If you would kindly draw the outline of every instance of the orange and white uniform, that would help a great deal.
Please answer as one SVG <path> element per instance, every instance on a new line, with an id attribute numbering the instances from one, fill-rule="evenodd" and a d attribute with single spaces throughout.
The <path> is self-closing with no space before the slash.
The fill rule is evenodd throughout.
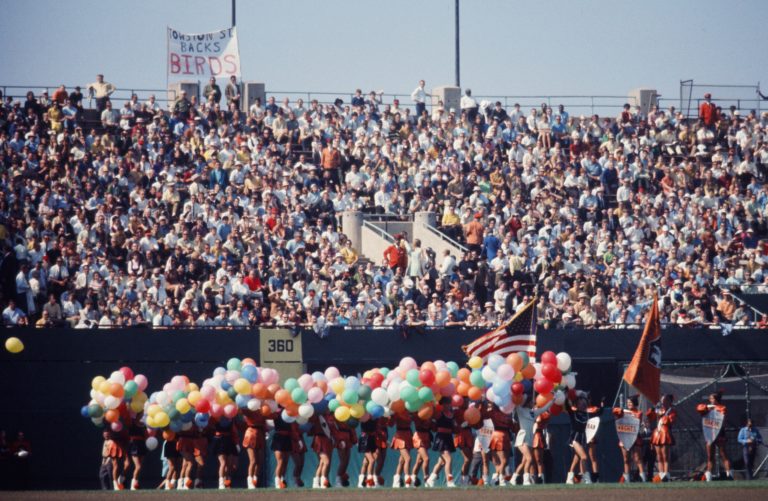
<path id="1" fill-rule="evenodd" d="M 702 403 L 697 406 L 696 410 L 703 416 L 709 413 L 713 408 L 721 412 L 725 418 L 727 412 L 727 408 L 725 405 L 719 404 L 714 405 L 710 404 L 706 404 Z M 726 443 L 727 439 L 726 440 L 725 428 L 726 427 L 722 426 L 718 434 L 718 435 L 713 443 L 717 445 L 722 445 Z"/>
<path id="2" fill-rule="evenodd" d="M 395 434 L 389 447 L 396 450 L 410 450 L 414 447 L 413 440 L 413 434 L 411 428 L 411 419 L 408 414 L 402 413 L 404 414 L 395 414 L 390 419 L 390 425 L 395 426 Z"/>
<path id="3" fill-rule="evenodd" d="M 242 446 L 245 448 L 260 450 L 266 448 L 266 441 L 265 437 L 266 431 L 266 419 L 260 411 L 243 411 L 243 415 L 246 426 L 246 428 L 243 439 Z"/>
<path id="4" fill-rule="evenodd" d="M 630 410 L 631 409 L 613 408 L 612 412 L 616 419 L 620 419 L 626 414 L 630 414 L 642 421 L 642 411 L 638 409 Z M 639 432 L 636 440 L 632 447 L 637 446 L 642 446 L 643 442 L 642 438 Z"/>
<path id="5" fill-rule="evenodd" d="M 128 437 L 127 429 L 125 427 L 119 432 L 110 431 L 108 445 L 105 443 L 107 456 L 114 459 L 125 457 L 127 453 Z"/>
<path id="6" fill-rule="evenodd" d="M 388 438 L 388 419 L 380 418 L 376 421 L 377 423 L 376 438 L 377 448 L 382 449 L 386 449 L 389 447 Z"/>
<path id="7" fill-rule="evenodd" d="M 512 435 L 515 431 L 515 425 L 511 415 L 505 414 L 498 409 L 494 409 L 488 413 L 488 418 L 492 420 L 494 427 L 494 431 L 490 440 L 489 449 L 495 451 L 500 451 L 509 452 L 511 449 L 511 439 Z"/>
<path id="8" fill-rule="evenodd" d="M 674 445 L 675 442 L 671 432 L 671 429 L 676 420 L 677 417 L 675 409 L 671 407 L 665 410 L 661 409 L 657 410 L 652 408 L 648 410 L 646 414 L 651 422 L 656 422 L 654 430 L 652 434 L 651 443 L 653 445 Z"/>
<path id="9" fill-rule="evenodd" d="M 421 448 L 430 449 L 432 442 L 432 437 L 431 433 L 432 429 L 432 424 L 431 420 L 422 420 L 415 415 L 413 419 L 415 426 L 415 430 L 412 437 L 413 448 Z"/>
<path id="10" fill-rule="evenodd" d="M 470 449 L 474 447 L 475 438 L 472 427 L 467 424 L 462 426 L 465 422 L 464 415 L 466 409 L 457 409 L 454 415 L 455 424 L 454 435 L 454 444 L 456 448 Z"/>
<path id="11" fill-rule="evenodd" d="M 551 414 L 548 412 L 544 412 L 536 418 L 533 434 L 533 439 L 532 448 L 537 449 L 547 449 L 549 445 L 547 439 L 547 427 L 551 418 Z"/>
<path id="12" fill-rule="evenodd" d="M 312 427 L 308 433 L 312 438 L 312 450 L 318 454 L 325 454 L 329 456 L 333 453 L 333 440 L 325 432 L 320 422 L 320 415 L 316 415 L 311 419 Z M 327 417 L 324 416 L 326 423 L 327 425 Z M 330 433 L 330 428 L 327 429 Z"/>

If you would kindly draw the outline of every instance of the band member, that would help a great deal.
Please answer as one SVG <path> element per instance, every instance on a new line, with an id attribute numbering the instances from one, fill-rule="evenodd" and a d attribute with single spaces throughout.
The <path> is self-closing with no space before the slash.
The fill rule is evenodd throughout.
<path id="1" fill-rule="evenodd" d="M 503 486 L 507 485 L 506 473 L 511 449 L 511 437 L 515 426 L 511 416 L 504 413 L 493 403 L 488 402 L 482 417 L 490 419 L 493 422 L 494 428 L 489 447 L 492 454 L 492 458 L 495 469 L 492 479 L 492 483 L 498 482 L 498 485 Z"/>
<path id="2" fill-rule="evenodd" d="M 281 411 L 279 409 L 272 417 L 274 424 L 274 431 L 271 445 L 271 449 L 274 454 L 276 463 L 275 470 L 275 488 L 280 489 L 284 489 L 288 486 L 285 481 L 285 476 L 288 460 L 293 451 L 292 434 L 292 428 L 291 423 L 287 423 L 282 417 Z"/>
<path id="3" fill-rule="evenodd" d="M 313 416 L 310 420 L 312 427 L 309 433 L 312 438 L 312 450 L 318 455 L 318 463 L 313 480 L 312 488 L 330 488 L 330 483 L 328 479 L 333 449 L 333 443 L 327 421 L 327 416 L 317 414 Z"/>
<path id="4" fill-rule="evenodd" d="M 390 419 L 390 423 L 395 427 L 395 434 L 390 445 L 392 449 L 398 451 L 399 455 L 398 462 L 393 479 L 392 488 L 398 488 L 403 487 L 410 488 L 412 485 L 412 477 L 410 474 L 411 454 L 410 452 L 413 447 L 413 434 L 411 428 L 411 417 L 406 411 L 394 414 Z"/>
<path id="5" fill-rule="evenodd" d="M 376 486 L 384 486 L 384 479 L 382 475 L 389 447 L 388 434 L 388 420 L 384 418 L 380 418 L 376 420 L 377 422 L 377 443 L 378 451 L 375 468 L 376 479 L 375 477 Z"/>
<path id="6" fill-rule="evenodd" d="M 587 466 L 588 455 L 587 448 L 586 430 L 587 422 L 590 418 L 598 416 L 599 412 L 589 413 L 588 398 L 584 392 L 580 392 L 577 397 L 574 403 L 566 402 L 566 408 L 570 417 L 571 431 L 569 439 L 569 444 L 573 449 L 582 473 L 584 484 L 592 484 L 592 479 Z M 567 476 L 566 484 L 573 484 L 575 475 L 573 465 Z M 601 413 L 603 408 L 599 408 Z"/>
<path id="7" fill-rule="evenodd" d="M 545 455 L 547 450 L 549 450 L 549 436 L 547 428 L 552 415 L 548 411 L 539 415 L 536 420 L 533 432 L 534 434 L 532 448 L 533 452 L 534 464 L 536 471 L 535 483 L 545 483 L 546 480 L 545 475 Z"/>
<path id="8" fill-rule="evenodd" d="M 364 454 L 364 459 L 361 466 L 360 479 L 357 487 L 366 487 L 371 488 L 376 487 L 378 481 L 375 474 L 376 462 L 379 453 L 378 440 L 378 422 L 374 419 L 369 419 L 360 423 L 361 435 L 358 445 L 358 452 Z"/>
<path id="9" fill-rule="evenodd" d="M 339 459 L 334 487 L 349 487 L 349 481 L 348 468 L 352 447 L 358 443 L 357 436 L 353 427 L 346 422 L 339 422 L 334 419 L 330 424 L 333 437 L 334 443 Z"/>
<path id="10" fill-rule="evenodd" d="M 146 428 L 141 421 L 141 412 L 135 418 L 131 419 L 128 425 L 128 448 L 124 463 L 124 475 L 127 476 L 132 465 L 134 470 L 130 490 L 139 490 L 139 476 L 141 472 L 143 461 L 147 454 L 146 440 L 148 436 Z"/>
<path id="11" fill-rule="evenodd" d="M 469 476 L 469 471 L 473 454 L 473 448 L 475 440 L 474 434 L 472 430 L 473 427 L 467 423 L 464 417 L 464 413 L 470 406 L 468 398 L 464 400 L 460 408 L 456 410 L 455 417 L 456 426 L 455 431 L 454 445 L 460 452 L 462 456 L 461 477 L 460 475 L 459 484 L 464 485 L 470 485 Z"/>
<path id="12" fill-rule="evenodd" d="M 715 448 L 717 448 L 722 463 L 726 470 L 726 475 L 729 480 L 733 480 L 733 473 L 731 469 L 731 464 L 726 454 L 725 448 L 727 441 L 725 431 L 725 427 L 721 426 L 718 434 L 714 441 L 710 444 L 706 444 L 707 462 L 707 469 L 705 473 L 705 480 L 708 482 L 712 480 L 712 471 L 714 463 L 714 458 Z M 722 404 L 722 392 L 709 394 L 709 404 L 698 404 L 697 411 L 703 416 L 707 414 L 714 409 L 718 410 L 725 417 L 727 410 L 726 406 Z"/>
<path id="13" fill-rule="evenodd" d="M 533 485 L 533 474 L 534 466 L 532 449 L 534 440 L 534 427 L 538 417 L 548 411 L 554 400 L 550 400 L 544 407 L 533 409 L 533 398 L 526 394 L 524 403 L 516 407 L 515 411 L 519 428 L 515 438 L 515 447 L 520 451 L 522 459 L 512 478 L 512 485 L 516 485 L 518 476 L 522 473 L 523 477 L 523 485 Z"/>
<path id="14" fill-rule="evenodd" d="M 266 446 L 266 419 L 260 410 L 252 411 L 246 409 L 242 411 L 246 428 L 243 438 L 242 447 L 246 450 L 249 461 L 247 476 L 247 489 L 255 489 L 258 485 L 258 478 L 263 466 L 264 453 Z"/>
<path id="15" fill-rule="evenodd" d="M 627 449 L 623 443 L 619 441 L 619 448 L 622 454 L 624 468 L 623 479 L 624 483 L 631 483 L 631 467 L 633 460 L 637 468 L 642 482 L 646 482 L 647 479 L 641 455 L 643 444 L 642 438 L 639 433 L 634 443 Z M 638 396 L 634 395 L 627 399 L 627 409 L 617 408 L 613 408 L 613 413 L 616 419 L 621 419 L 626 414 L 630 414 L 642 421 L 642 412 L 639 407 L 638 402 Z"/>
<path id="16" fill-rule="evenodd" d="M 239 436 L 232 420 L 226 417 L 222 417 L 215 420 L 212 432 L 211 447 L 218 460 L 219 465 L 218 472 L 219 478 L 218 489 L 226 489 L 231 487 L 231 477 L 237 464 Z"/>
<path id="17" fill-rule="evenodd" d="M 678 415 L 672 405 L 674 397 L 670 394 L 665 394 L 662 398 L 659 406 L 655 409 L 651 408 L 646 412 L 650 422 L 655 424 L 651 439 L 651 445 L 655 448 L 657 460 L 659 480 L 663 482 L 668 481 L 669 467 L 669 451 L 671 446 L 675 443 L 674 438 L 671 432 L 672 427 Z"/>
<path id="18" fill-rule="evenodd" d="M 441 467 L 444 469 L 447 488 L 456 487 L 451 470 L 452 464 L 452 454 L 456 451 L 453 434 L 455 425 L 453 410 L 451 406 L 451 399 L 448 397 L 443 397 L 440 401 L 440 406 L 437 411 L 437 415 L 433 420 L 435 432 L 435 436 L 432 449 L 440 453 L 440 460 L 425 483 L 426 487 L 434 487 Z"/>
<path id="19" fill-rule="evenodd" d="M 126 450 L 128 437 L 124 429 L 120 432 L 108 431 L 105 435 L 105 441 L 104 448 L 106 453 L 106 457 L 110 458 L 112 465 L 112 483 L 114 490 L 124 490 L 124 477 L 122 472 L 124 461 L 127 456 Z"/>
<path id="20" fill-rule="evenodd" d="M 207 439 L 203 431 L 194 426 L 188 430 L 177 433 L 177 448 L 182 457 L 182 464 L 178 486 L 178 490 L 187 490 L 193 487 L 192 475 L 194 467 L 198 468 L 195 473 L 194 488 L 202 488 L 202 479 L 207 451 Z"/>
<path id="21" fill-rule="evenodd" d="M 167 460 L 167 469 L 164 486 L 165 490 L 171 490 L 176 488 L 178 478 L 180 469 L 181 455 L 178 451 L 177 446 L 177 439 L 176 435 L 173 431 L 167 430 L 163 432 L 163 438 L 165 439 L 162 450 L 162 456 Z"/>
<path id="22" fill-rule="evenodd" d="M 302 476 L 307 449 L 302 432 L 299 427 L 298 423 L 294 422 L 291 425 L 291 444 L 292 442 L 291 458 L 294 464 L 293 474 L 294 484 L 297 487 L 304 487 Z"/>
<path id="23" fill-rule="evenodd" d="M 592 473 L 591 480 L 594 482 L 599 482 L 599 464 L 597 456 L 597 433 L 588 441 L 587 450 L 589 458 L 589 462 L 592 468 Z M 604 403 L 601 400 L 600 407 L 591 405 L 588 408 L 588 413 L 590 414 L 590 418 L 600 416 L 604 409 Z"/>
<path id="24" fill-rule="evenodd" d="M 413 446 L 417 451 L 416 458 L 411 475 L 415 487 L 421 485 L 421 481 L 418 475 L 420 469 L 425 481 L 428 478 L 430 461 L 428 451 L 432 444 L 432 424 L 431 420 L 423 420 L 414 414 L 413 420 L 414 424 L 414 431 L 412 440 Z"/>

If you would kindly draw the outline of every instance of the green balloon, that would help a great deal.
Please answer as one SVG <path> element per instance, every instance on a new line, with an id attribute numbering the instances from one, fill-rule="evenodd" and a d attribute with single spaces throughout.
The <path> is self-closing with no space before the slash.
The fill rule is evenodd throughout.
<path id="1" fill-rule="evenodd" d="M 451 375 L 451 377 L 457 377 L 458 369 L 459 371 L 459 366 L 456 362 L 452 361 L 448 361 L 446 365 Z"/>
<path id="2" fill-rule="evenodd" d="M 335 412 L 336 409 L 341 405 L 338 400 L 334 398 L 329 401 L 328 407 L 330 412 Z"/>
<path id="3" fill-rule="evenodd" d="M 528 366 L 530 362 L 530 360 L 527 352 L 522 352 L 522 351 L 517 354 L 521 357 L 522 361 L 522 368 L 524 368 Z"/>
<path id="4" fill-rule="evenodd" d="M 410 386 L 405 386 L 407 387 L 402 388 L 400 394 L 400 398 L 407 403 L 409 402 L 418 403 L 418 391 L 414 388 Z"/>
<path id="5" fill-rule="evenodd" d="M 287 378 L 284 384 L 284 389 L 288 391 L 289 392 L 293 392 L 293 390 L 299 387 L 299 384 L 296 378 Z"/>
<path id="6" fill-rule="evenodd" d="M 418 398 L 422 403 L 426 403 L 434 399 L 434 395 L 430 387 L 423 387 L 418 390 Z"/>
<path id="7" fill-rule="evenodd" d="M 481 370 L 477 369 L 472 371 L 470 377 L 470 381 L 472 385 L 479 388 L 483 388 L 485 385 L 485 381 L 482 375 Z"/>
<path id="8" fill-rule="evenodd" d="M 388 368 L 380 368 L 380 372 L 386 379 L 386 377 L 390 371 L 390 369 Z"/>
<path id="9" fill-rule="evenodd" d="M 129 381 L 124 384 L 124 392 L 125 398 L 131 398 L 135 395 L 138 390 L 138 385 L 132 380 Z"/>
<path id="10" fill-rule="evenodd" d="M 358 399 L 358 393 L 354 390 L 348 389 L 343 392 L 342 397 L 343 401 L 347 404 L 351 405 L 357 403 Z"/>
<path id="11" fill-rule="evenodd" d="M 301 388 L 296 388 L 291 392 L 291 396 L 294 402 L 298 404 L 302 404 L 306 402 L 307 400 L 307 395 L 305 391 Z"/>
<path id="12" fill-rule="evenodd" d="M 417 412 L 420 408 L 422 404 L 420 402 L 416 401 L 412 402 L 410 401 L 406 401 L 405 405 L 406 409 L 410 412 Z"/>
<path id="13" fill-rule="evenodd" d="M 227 389 L 228 396 L 233 400 L 238 396 L 237 391 L 232 387 L 230 387 L 228 391 Z"/>
<path id="14" fill-rule="evenodd" d="M 358 395 L 360 400 L 366 401 L 370 400 L 372 389 L 367 385 L 361 385 L 361 386 L 358 391 Z"/>
<path id="15" fill-rule="evenodd" d="M 88 406 L 88 413 L 89 417 L 94 418 L 98 418 L 103 416 L 103 411 L 102 407 L 97 404 L 92 404 Z"/>
<path id="16" fill-rule="evenodd" d="M 186 397 L 186 393 L 182 391 L 178 390 L 173 394 L 173 402 L 175 403 L 181 399 Z"/>
<path id="17" fill-rule="evenodd" d="M 227 369 L 229 370 L 236 371 L 240 371 L 241 367 L 241 363 L 240 359 L 236 358 L 232 358 L 228 360 L 227 365 Z"/>
<path id="18" fill-rule="evenodd" d="M 417 387 L 421 385 L 420 379 L 419 376 L 419 371 L 416 369 L 411 369 L 407 372 L 406 377 L 406 379 L 412 386 Z"/>
<path id="19" fill-rule="evenodd" d="M 181 416 L 181 414 L 175 407 L 168 410 L 167 414 L 168 416 L 170 421 L 178 420 Z"/>

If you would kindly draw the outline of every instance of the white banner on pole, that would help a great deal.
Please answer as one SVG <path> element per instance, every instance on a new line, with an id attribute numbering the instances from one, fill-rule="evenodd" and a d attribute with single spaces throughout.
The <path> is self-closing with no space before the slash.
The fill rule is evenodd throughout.
<path id="1" fill-rule="evenodd" d="M 239 80 L 241 76 L 241 68 L 236 27 L 228 28 L 207 33 L 189 34 L 167 27 L 167 56 L 168 78 L 169 82 L 184 80 L 196 80 L 205 81 L 211 77 L 218 79 L 228 79 L 234 75 Z"/>

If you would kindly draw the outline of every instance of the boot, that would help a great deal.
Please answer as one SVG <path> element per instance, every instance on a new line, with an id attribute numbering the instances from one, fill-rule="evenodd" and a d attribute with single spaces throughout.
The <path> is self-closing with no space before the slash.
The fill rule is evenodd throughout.
<path id="1" fill-rule="evenodd" d="M 252 490 L 256 488 L 257 482 L 257 477 L 255 476 L 248 476 L 247 481 L 247 489 Z"/>
<path id="2" fill-rule="evenodd" d="M 396 474 L 393 477 L 392 489 L 393 488 L 400 488 L 401 486 L 401 479 L 400 475 Z"/>
<path id="3" fill-rule="evenodd" d="M 131 484 L 131 490 L 139 490 L 139 484 L 138 480 L 134 479 Z"/>
<path id="4" fill-rule="evenodd" d="M 218 489 L 220 490 L 224 490 L 226 488 L 224 479 L 223 477 L 219 477 L 218 485 Z"/>
<path id="5" fill-rule="evenodd" d="M 712 480 L 712 475 L 710 471 L 706 471 L 705 474 L 705 481 L 707 482 L 711 482 Z"/>
<path id="6" fill-rule="evenodd" d="M 435 481 L 437 480 L 437 476 L 433 473 L 429 475 L 429 476 L 425 483 L 425 486 L 431 488 L 435 487 Z"/>
<path id="7" fill-rule="evenodd" d="M 647 482 L 647 477 L 645 473 L 643 472 L 642 471 L 639 475 L 641 482 Z"/>
<path id="8" fill-rule="evenodd" d="M 327 477 L 323 476 L 321 476 L 320 481 L 320 486 L 322 489 L 326 489 L 330 487 L 330 483 Z"/>
<path id="9" fill-rule="evenodd" d="M 589 472 L 585 472 L 583 475 L 583 483 L 586 484 L 590 484 L 594 483 L 592 481 L 591 475 Z"/>
<path id="10" fill-rule="evenodd" d="M 631 482 L 630 474 L 626 473 L 624 473 L 623 476 L 624 483 L 628 483 L 627 484 Z"/>
<path id="11" fill-rule="evenodd" d="M 574 472 L 568 472 L 566 482 L 567 485 L 572 485 L 575 483 L 574 480 Z"/>
<path id="12" fill-rule="evenodd" d="M 366 483 L 366 477 L 364 474 L 360 474 L 359 477 L 359 479 L 357 487 L 360 488 L 364 488 Z"/>
<path id="13" fill-rule="evenodd" d="M 517 483 L 519 476 L 517 473 L 513 473 L 513 474 L 511 477 L 510 485 L 517 485 Z"/>
<path id="14" fill-rule="evenodd" d="M 448 488 L 452 488 L 456 487 L 456 483 L 455 483 L 452 475 L 448 475 L 447 479 L 446 480 L 446 485 Z"/>
<path id="15" fill-rule="evenodd" d="M 317 477 L 313 477 L 312 484 L 312 488 L 315 489 L 319 488 L 320 487 L 319 478 Z"/>
<path id="16" fill-rule="evenodd" d="M 524 473 L 523 476 L 523 485 L 529 486 L 527 485 L 532 485 L 531 476 L 529 473 Z"/>

